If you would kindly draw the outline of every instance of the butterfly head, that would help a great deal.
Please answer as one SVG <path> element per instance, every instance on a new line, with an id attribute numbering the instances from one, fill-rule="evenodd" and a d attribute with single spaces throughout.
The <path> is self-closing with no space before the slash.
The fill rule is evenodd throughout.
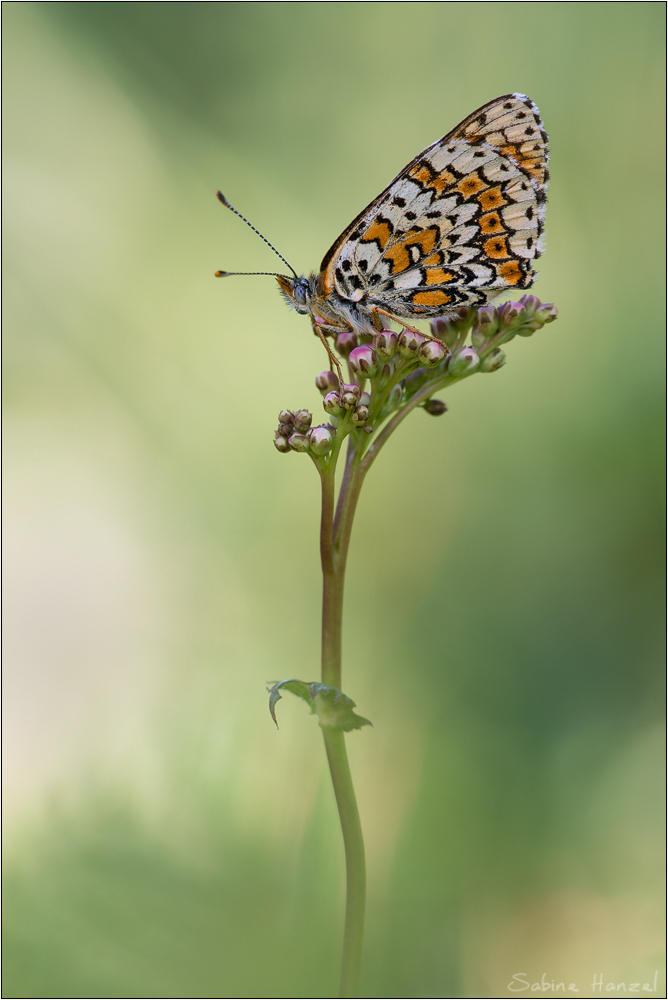
<path id="1" fill-rule="evenodd" d="M 283 275 L 277 275 L 277 281 L 282 295 L 289 306 L 301 314 L 309 314 L 312 310 L 312 304 L 316 291 L 316 276 L 312 275 L 308 278 L 304 276 L 296 277 L 291 277 Z"/>

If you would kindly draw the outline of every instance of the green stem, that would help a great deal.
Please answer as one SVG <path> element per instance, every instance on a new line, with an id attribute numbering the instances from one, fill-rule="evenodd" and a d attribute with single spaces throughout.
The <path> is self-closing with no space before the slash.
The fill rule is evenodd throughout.
<path id="1" fill-rule="evenodd" d="M 342 828 L 345 850 L 347 881 L 346 908 L 340 994 L 342 998 L 357 998 L 361 962 L 366 888 L 366 876 L 364 843 L 358 810 L 345 745 L 345 735 L 341 729 L 323 729 L 324 740 Z"/>
<path id="2" fill-rule="evenodd" d="M 334 463 L 321 470 L 322 492 L 321 555 L 323 575 L 322 642 L 322 683 L 341 689 L 342 661 L 342 620 L 345 570 L 354 514 L 364 475 L 360 463 L 355 461 L 355 445 L 350 438 L 345 472 L 334 522 Z M 340 819 L 345 851 L 347 891 L 340 996 L 346 998 L 357 997 L 361 959 L 366 888 L 365 852 L 360 820 L 345 745 L 343 730 L 323 727 L 325 746 Z"/>

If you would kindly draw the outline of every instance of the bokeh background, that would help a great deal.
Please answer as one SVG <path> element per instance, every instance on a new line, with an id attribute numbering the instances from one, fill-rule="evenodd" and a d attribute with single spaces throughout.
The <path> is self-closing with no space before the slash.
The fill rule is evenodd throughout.
<path id="1" fill-rule="evenodd" d="M 499 997 L 543 981 L 574 983 L 582 997 L 600 995 L 592 981 L 650 984 L 662 996 L 662 544 L 664 3 L 31 3 L 3 3 L 5 74 L 5 997 L 335 997 L 343 900 L 342 849 L 317 723 L 295 698 L 281 701 L 278 733 L 268 715 L 264 682 L 283 677 L 317 678 L 319 648 L 318 481 L 309 459 L 275 452 L 271 439 L 279 408 L 321 405 L 312 381 L 326 361 L 305 319 L 285 310 L 271 278 L 213 279 L 214 269 L 272 270 L 278 263 L 266 246 L 214 200 L 219 186 L 300 271 L 315 268 L 333 239 L 406 162 L 483 102 L 508 91 L 525 91 L 540 107 L 552 148 L 547 250 L 535 292 L 561 309 L 558 322 L 509 347 L 506 368 L 452 389 L 444 418 L 415 413 L 396 435 L 366 483 L 353 538 L 346 606 L 345 689 L 376 726 L 348 737 L 368 847 L 369 905 L 362 997 Z"/>

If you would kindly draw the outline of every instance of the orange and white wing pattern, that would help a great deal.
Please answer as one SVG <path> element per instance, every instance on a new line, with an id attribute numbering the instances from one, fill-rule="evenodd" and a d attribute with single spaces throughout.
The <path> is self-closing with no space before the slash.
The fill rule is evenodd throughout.
<path id="1" fill-rule="evenodd" d="M 370 309 L 377 306 L 405 318 L 444 316 L 462 306 L 480 306 L 505 290 L 530 287 L 534 281 L 533 261 L 541 255 L 548 174 L 548 140 L 536 106 L 524 95 L 512 94 L 495 99 L 474 112 L 448 134 L 419 154 L 346 230 L 327 253 L 320 268 L 324 296 L 333 295 Z"/>

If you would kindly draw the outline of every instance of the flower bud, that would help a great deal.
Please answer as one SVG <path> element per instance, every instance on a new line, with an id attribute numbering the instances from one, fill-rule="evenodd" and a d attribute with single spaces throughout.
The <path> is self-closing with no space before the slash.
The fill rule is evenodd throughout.
<path id="1" fill-rule="evenodd" d="M 438 416 L 446 412 L 448 408 L 445 402 L 433 398 L 426 401 L 423 405 L 424 410 L 431 415 Z"/>
<path id="2" fill-rule="evenodd" d="M 394 331 L 383 330 L 374 335 L 373 341 L 373 347 L 377 356 L 385 360 L 389 360 L 396 355 L 399 337 Z"/>
<path id="3" fill-rule="evenodd" d="M 353 397 L 355 406 L 359 402 L 361 395 L 361 391 L 360 386 L 354 383 L 344 383 L 340 394 L 341 398 L 345 397 Z"/>
<path id="4" fill-rule="evenodd" d="M 477 327 L 473 327 L 471 334 L 471 343 L 474 349 L 479 351 L 483 348 L 487 341 L 488 335 L 486 331 Z"/>
<path id="5" fill-rule="evenodd" d="M 308 450 L 309 446 L 309 437 L 300 433 L 293 433 L 289 439 L 289 444 L 292 449 L 297 452 L 304 452 Z"/>
<path id="6" fill-rule="evenodd" d="M 339 401 L 340 393 L 335 391 L 330 391 L 325 397 L 323 401 L 323 407 L 328 414 L 337 416 L 341 414 L 343 411 Z"/>
<path id="7" fill-rule="evenodd" d="M 553 321 L 557 318 L 558 312 L 557 307 L 550 303 L 545 304 L 539 303 L 539 307 L 529 322 L 523 322 L 522 326 L 517 330 L 518 335 L 526 337 L 530 336 L 536 331 L 542 328 L 544 325 Z"/>
<path id="8" fill-rule="evenodd" d="M 419 350 L 418 359 L 421 365 L 427 367 L 435 366 L 444 360 L 448 354 L 447 350 L 442 344 L 437 341 L 427 341 L 421 345 Z"/>
<path id="9" fill-rule="evenodd" d="M 478 367 L 480 360 L 476 351 L 471 347 L 463 347 L 451 357 L 448 367 L 448 374 L 454 375 L 459 377 L 472 372 Z"/>
<path id="10" fill-rule="evenodd" d="M 303 433 L 308 430 L 311 425 L 312 419 L 312 414 L 306 409 L 301 409 L 294 412 L 294 425 L 296 430 Z"/>
<path id="11" fill-rule="evenodd" d="M 288 453 L 291 449 L 289 442 L 287 438 L 283 436 L 276 436 L 274 440 L 274 444 L 277 450 L 282 453 Z"/>
<path id="12" fill-rule="evenodd" d="M 399 354 L 405 358 L 412 358 L 416 356 L 421 346 L 426 340 L 421 334 L 404 329 L 399 337 L 398 348 Z"/>
<path id="13" fill-rule="evenodd" d="M 293 425 L 290 423 L 280 423 L 276 432 L 277 435 L 286 437 L 286 438 L 290 436 L 294 429 Z"/>
<path id="14" fill-rule="evenodd" d="M 291 425 L 294 421 L 294 415 L 292 411 L 284 410 L 279 413 L 278 417 L 279 423 L 285 423 Z"/>
<path id="15" fill-rule="evenodd" d="M 481 307 L 477 310 L 475 318 L 476 323 L 476 327 L 481 328 L 489 334 L 494 333 L 497 325 L 497 309 L 493 306 L 489 305 Z"/>
<path id="16" fill-rule="evenodd" d="M 541 319 L 542 323 L 546 324 L 556 320 L 558 313 L 557 307 L 552 303 L 545 303 L 540 305 L 540 306 L 536 313 L 536 319 Z"/>
<path id="17" fill-rule="evenodd" d="M 507 328 L 517 323 L 515 322 L 524 316 L 525 308 L 521 302 L 507 302 L 498 308 L 498 314 L 501 326 Z"/>
<path id="18" fill-rule="evenodd" d="M 450 348 L 452 348 L 458 336 L 459 332 L 455 321 L 451 319 L 438 318 L 431 321 L 430 328 L 432 335 Z"/>
<path id="19" fill-rule="evenodd" d="M 373 433 L 374 429 L 372 425 L 368 424 L 366 424 L 362 429 L 365 433 L 369 434 Z"/>
<path id="20" fill-rule="evenodd" d="M 356 408 L 352 416 L 353 423 L 359 425 L 365 425 L 369 416 L 369 410 L 366 405 L 360 404 Z"/>
<path id="21" fill-rule="evenodd" d="M 491 353 L 481 360 L 479 368 L 479 372 L 491 372 L 495 371 L 504 365 L 506 361 L 506 354 L 501 348 L 497 347 L 490 352 Z"/>
<path id="22" fill-rule="evenodd" d="M 362 392 L 359 399 L 359 404 L 369 407 L 371 402 L 371 394 L 367 392 Z"/>
<path id="23" fill-rule="evenodd" d="M 320 425 L 311 429 L 309 437 L 309 445 L 311 452 L 317 455 L 325 455 L 331 448 L 334 440 L 335 430 L 331 425 Z"/>
<path id="24" fill-rule="evenodd" d="M 377 373 L 378 367 L 378 359 L 372 348 L 367 343 L 352 350 L 348 358 L 349 365 L 352 371 L 364 378 L 371 378 Z"/>
<path id="25" fill-rule="evenodd" d="M 541 304 L 540 300 L 535 295 L 527 294 L 518 299 L 520 304 L 524 305 L 526 318 L 532 318 Z"/>
<path id="26" fill-rule="evenodd" d="M 316 377 L 315 382 L 316 387 L 323 393 L 323 395 L 333 390 L 339 390 L 339 381 L 337 375 L 332 371 L 328 370 L 322 372 Z"/>
<path id="27" fill-rule="evenodd" d="M 353 333 L 345 332 L 338 335 L 335 342 L 336 349 L 342 357 L 347 358 L 352 350 L 357 346 L 358 342 L 356 335 Z"/>
<path id="28" fill-rule="evenodd" d="M 339 395 L 339 401 L 341 406 L 347 410 L 351 410 L 355 408 L 359 401 L 361 393 L 360 387 L 354 384 L 344 384 L 342 391 Z"/>

